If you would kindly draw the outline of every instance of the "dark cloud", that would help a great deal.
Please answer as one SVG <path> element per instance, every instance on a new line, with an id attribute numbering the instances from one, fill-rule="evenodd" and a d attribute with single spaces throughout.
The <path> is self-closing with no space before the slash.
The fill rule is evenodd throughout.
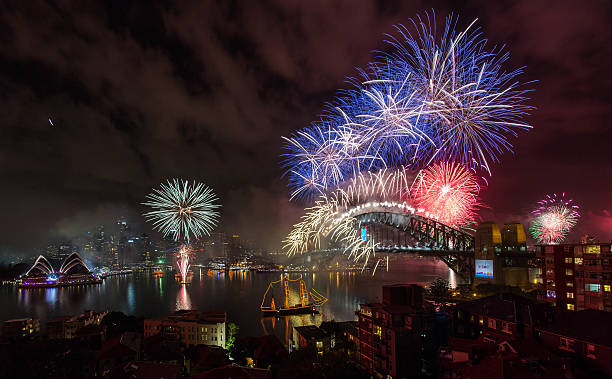
<path id="1" fill-rule="evenodd" d="M 2 125 L 0 138 L 0 195 L 6 202 L 0 237 L 3 246 L 24 249 L 50 236 L 93 225 L 122 212 L 138 218 L 140 203 L 150 187 L 171 176 L 197 179 L 213 185 L 224 201 L 223 228 L 253 238 L 268 247 L 279 247 L 279 239 L 298 215 L 289 203 L 280 168 L 281 137 L 315 119 L 339 87 L 372 57 L 371 51 L 384 48 L 384 34 L 393 32 L 393 26 L 429 9 L 430 3 L 395 1 L 280 1 L 192 2 L 188 3 L 115 1 L 105 3 L 16 1 L 3 4 L 0 14 L 0 111 Z M 577 232 L 592 231 L 607 239 L 612 237 L 609 211 L 612 207 L 609 143 L 611 139 L 610 117 L 612 49 L 612 7 L 608 1 L 576 2 L 523 1 L 519 2 L 464 1 L 434 4 L 439 19 L 454 11 L 464 23 L 476 17 L 492 45 L 507 43 L 512 57 L 508 68 L 526 66 L 523 80 L 538 80 L 532 103 L 538 108 L 530 119 L 535 129 L 520 136 L 514 154 L 504 155 L 482 197 L 491 208 L 484 216 L 504 221 L 511 217 L 525 219 L 531 206 L 546 193 L 566 191 L 581 204 L 585 213 Z"/>

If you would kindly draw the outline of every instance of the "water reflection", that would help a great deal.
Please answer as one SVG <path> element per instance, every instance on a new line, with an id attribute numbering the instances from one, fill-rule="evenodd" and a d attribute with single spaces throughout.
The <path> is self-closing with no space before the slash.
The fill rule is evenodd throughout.
<path id="1" fill-rule="evenodd" d="M 458 288 L 457 287 L 457 281 L 456 274 L 453 270 L 449 268 L 448 270 L 449 272 L 448 280 L 451 288 L 454 289 Z"/>
<path id="2" fill-rule="evenodd" d="M 321 314 L 307 314 L 303 315 L 298 315 L 278 317 L 262 317 L 260 322 L 262 327 L 262 332 L 267 335 L 269 334 L 273 334 L 279 337 L 284 344 L 288 345 L 292 334 L 293 328 L 302 326 L 313 325 L 320 325 L 324 319 Z"/>
<path id="3" fill-rule="evenodd" d="M 192 309 L 191 302 L 191 298 L 189 294 L 187 289 L 187 285 L 183 284 L 182 284 L 177 294 L 176 306 L 175 310 L 188 310 Z"/>
<path id="4" fill-rule="evenodd" d="M 196 270 L 192 285 L 182 286 L 174 280 L 170 271 L 165 272 L 164 278 L 154 277 L 151 272 L 135 273 L 130 276 L 108 277 L 101 285 L 47 289 L 34 289 L 22 290 L 9 286 L 0 286 L 0 320 L 30 316 L 40 318 L 43 329 L 47 318 L 63 315 L 74 315 L 89 309 L 98 311 L 112 310 L 144 317 L 163 317 L 178 309 L 223 310 L 227 312 L 229 320 L 240 325 L 241 335 L 254 337 L 271 332 L 286 341 L 293 327 L 330 320 L 342 321 L 355 319 L 355 312 L 361 303 L 381 300 L 381 285 L 408 282 L 425 284 L 439 277 L 452 278 L 446 265 L 434 259 L 424 258 L 393 258 L 388 271 L 380 270 L 373 276 L 369 273 L 335 271 L 304 274 L 290 274 L 290 279 L 296 279 L 301 275 L 307 288 L 316 290 L 329 300 L 319 308 L 320 315 L 291 316 L 287 319 L 261 319 L 261 302 L 270 282 L 278 280 L 280 274 L 237 271 L 226 273 L 204 269 L 199 276 Z M 290 298 L 299 297 L 299 288 L 292 288 Z"/>
<path id="5" fill-rule="evenodd" d="M 135 305 L 135 297 L 134 282 L 129 282 L 127 290 L 127 303 L 129 315 L 134 313 L 136 308 Z"/>

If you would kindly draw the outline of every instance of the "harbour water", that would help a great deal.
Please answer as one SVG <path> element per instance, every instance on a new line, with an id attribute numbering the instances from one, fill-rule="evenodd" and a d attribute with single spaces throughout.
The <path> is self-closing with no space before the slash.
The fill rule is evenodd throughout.
<path id="1" fill-rule="evenodd" d="M 174 272 L 168 270 L 162 278 L 155 277 L 149 272 L 135 273 L 131 275 L 108 277 L 99 285 L 38 289 L 19 289 L 15 286 L 0 286 L 0 320 L 24 317 L 38 317 L 43 328 L 45 320 L 54 316 L 78 314 L 86 309 L 120 311 L 126 314 L 144 317 L 163 317 L 178 309 L 225 310 L 229 320 L 239 325 L 241 336 L 257 336 L 273 333 L 286 342 L 293 326 L 316 324 L 326 320 L 346 321 L 355 319 L 355 312 L 361 303 L 381 300 L 381 288 L 383 284 L 402 283 L 418 283 L 425 284 L 440 276 L 454 282 L 454 275 L 444 263 L 434 258 L 421 258 L 413 256 L 403 256 L 393 260 L 388 271 L 378 270 L 373 277 L 370 273 L 336 271 L 315 273 L 290 273 L 289 278 L 302 276 L 308 288 L 313 288 L 329 300 L 319 309 L 320 314 L 291 316 L 287 318 L 262 318 L 260 307 L 263 296 L 270 282 L 280 279 L 280 273 L 260 273 L 249 271 L 220 272 L 197 267 L 193 268 L 194 275 L 191 285 L 180 285 L 174 278 Z"/>

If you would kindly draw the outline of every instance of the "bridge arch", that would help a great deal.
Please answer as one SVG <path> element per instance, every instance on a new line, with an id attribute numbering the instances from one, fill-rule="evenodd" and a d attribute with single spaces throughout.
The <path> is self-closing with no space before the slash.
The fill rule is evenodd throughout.
<path id="1" fill-rule="evenodd" d="M 360 214 L 355 217 L 361 226 L 374 228 L 379 225 L 396 229 L 408 235 L 418 242 L 422 242 L 425 246 L 424 250 L 430 251 L 444 262 L 456 273 L 469 283 L 473 281 L 474 257 L 474 237 L 467 233 L 420 214 L 408 212 L 394 212 L 377 211 Z M 392 241 L 393 238 L 375 238 L 377 245 L 376 251 L 391 253 L 414 253 L 415 249 L 397 241 Z"/>

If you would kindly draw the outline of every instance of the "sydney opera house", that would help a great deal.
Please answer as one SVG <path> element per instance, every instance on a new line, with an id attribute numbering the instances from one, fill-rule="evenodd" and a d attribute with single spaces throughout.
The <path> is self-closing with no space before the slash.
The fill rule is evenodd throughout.
<path id="1" fill-rule="evenodd" d="M 23 275 L 21 284 L 18 286 L 21 288 L 38 288 L 70 286 L 92 284 L 98 284 L 102 282 L 101 278 L 92 273 L 78 253 L 72 253 L 63 261 L 58 271 L 56 271 L 53 266 L 44 256 L 40 255 L 29 270 Z"/>

